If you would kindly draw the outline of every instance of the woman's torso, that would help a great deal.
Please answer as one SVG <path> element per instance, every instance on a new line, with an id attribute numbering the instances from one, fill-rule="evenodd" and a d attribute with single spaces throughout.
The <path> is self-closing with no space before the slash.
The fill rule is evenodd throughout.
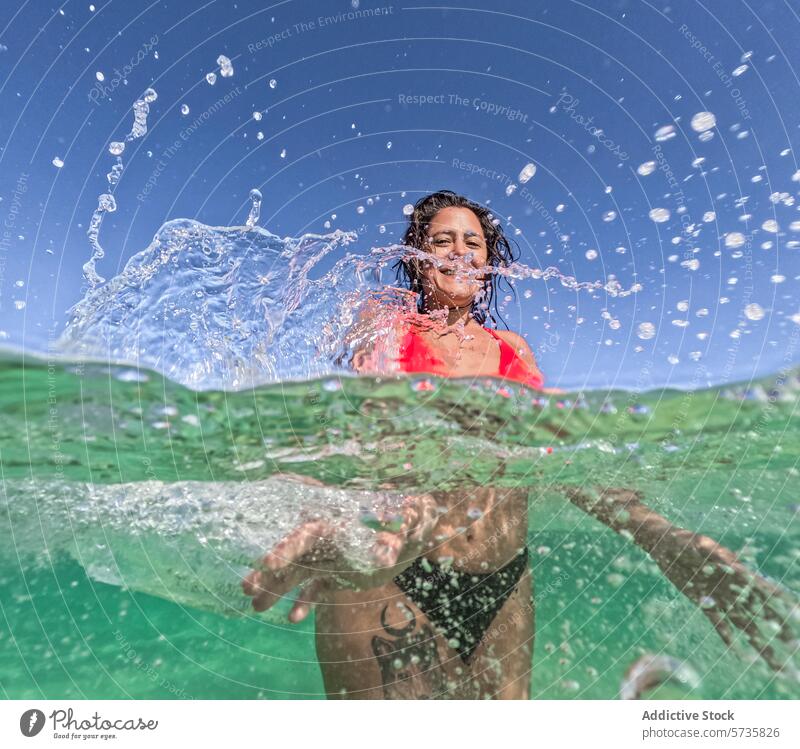
<path id="1" fill-rule="evenodd" d="M 465 487 L 461 490 L 434 493 L 442 513 L 433 534 L 433 546 L 426 556 L 432 561 L 452 560 L 455 567 L 474 572 L 492 571 L 505 565 L 527 541 L 527 489 L 496 489 L 490 486 L 479 487 Z M 510 345 L 493 332 L 475 323 L 464 327 L 462 335 L 452 331 L 442 336 L 434 331 L 420 331 L 408 328 L 402 331 L 398 360 L 402 372 L 422 372 L 449 377 L 467 377 L 504 376 L 536 388 L 541 385 L 541 379 L 525 365 Z"/>

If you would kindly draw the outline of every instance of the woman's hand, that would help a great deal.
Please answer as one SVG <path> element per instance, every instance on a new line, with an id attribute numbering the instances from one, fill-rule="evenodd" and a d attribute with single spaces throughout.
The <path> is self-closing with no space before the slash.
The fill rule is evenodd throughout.
<path id="1" fill-rule="evenodd" d="M 641 502 L 641 493 L 623 488 L 609 488 L 589 493 L 573 487 L 565 487 L 565 492 L 572 503 L 617 532 L 623 532 L 650 555 L 666 576 L 682 593 L 699 606 L 726 644 L 732 645 L 734 628 L 740 629 L 773 670 L 779 671 L 794 658 L 798 635 L 795 630 L 800 612 L 797 602 L 789 592 L 770 582 L 741 563 L 734 552 L 708 537 L 676 526 Z"/>
<path id="2" fill-rule="evenodd" d="M 365 589 L 379 587 L 395 577 L 423 551 L 436 523 L 435 501 L 429 494 L 407 496 L 398 509 L 373 515 L 371 525 L 378 528 L 370 554 L 374 567 L 366 572 L 355 569 L 345 557 L 337 540 L 342 524 L 323 520 L 314 520 L 301 524 L 285 537 L 263 557 L 259 566 L 242 581 L 243 592 L 252 598 L 253 609 L 260 612 L 269 609 L 282 597 L 298 586 L 302 586 L 288 617 L 293 624 L 306 618 L 315 604 L 323 600 L 328 590 L 344 587 Z M 284 475 L 316 485 L 321 485 L 312 479 Z"/>
<path id="3" fill-rule="evenodd" d="M 664 573 L 677 588 L 699 606 L 726 644 L 731 646 L 733 642 L 733 627 L 742 631 L 750 643 L 774 670 L 780 671 L 794 655 L 797 637 L 792 628 L 792 621 L 800 611 L 789 593 L 751 570 L 738 560 L 735 553 L 706 536 L 671 526 L 656 538 L 648 551 Z"/>

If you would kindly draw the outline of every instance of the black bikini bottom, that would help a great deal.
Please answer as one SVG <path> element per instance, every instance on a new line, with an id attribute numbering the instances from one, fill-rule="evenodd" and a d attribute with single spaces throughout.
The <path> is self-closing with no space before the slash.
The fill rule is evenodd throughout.
<path id="1" fill-rule="evenodd" d="M 516 587 L 528 564 L 528 551 L 527 547 L 507 564 L 496 572 L 478 574 L 447 568 L 421 557 L 394 579 L 395 583 L 446 636 L 451 647 L 457 650 L 463 662 L 467 663 L 493 620 Z"/>

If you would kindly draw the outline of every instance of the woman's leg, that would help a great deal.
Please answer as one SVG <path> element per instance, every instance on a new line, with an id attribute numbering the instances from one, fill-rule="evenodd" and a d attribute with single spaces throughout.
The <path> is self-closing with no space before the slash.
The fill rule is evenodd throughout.
<path id="1" fill-rule="evenodd" d="M 393 582 L 368 591 L 338 591 L 316 607 L 316 647 L 327 694 L 332 699 L 433 699 L 460 696 L 455 694 L 460 675 L 457 670 L 461 664 L 457 654 L 448 648 L 443 637 L 436 632 L 427 618 Z"/>
<path id="2" fill-rule="evenodd" d="M 481 698 L 524 699 L 528 698 L 533 642 L 533 610 L 530 572 L 526 572 L 490 626 L 468 664 L 464 663 L 456 650 L 450 648 L 422 611 L 393 583 L 368 591 L 338 591 L 317 607 L 316 630 L 317 652 L 328 698 L 375 699 L 477 699 Z"/>
<path id="3" fill-rule="evenodd" d="M 514 592 L 506 602 L 485 633 L 470 662 L 473 680 L 478 684 L 482 698 L 503 699 L 529 699 L 533 657 L 535 626 L 535 612 L 533 592 L 533 579 L 531 571 L 527 570 L 520 579 Z"/>

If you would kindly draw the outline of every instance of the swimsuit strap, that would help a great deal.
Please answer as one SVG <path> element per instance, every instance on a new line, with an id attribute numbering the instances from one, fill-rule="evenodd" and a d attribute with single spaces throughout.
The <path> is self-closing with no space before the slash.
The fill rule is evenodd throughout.
<path id="1" fill-rule="evenodd" d="M 500 360 L 498 370 L 498 374 L 505 377 L 515 360 L 519 358 L 514 348 L 506 341 L 496 333 L 496 331 L 490 328 L 484 327 L 485 330 L 491 334 L 499 343 L 500 349 Z"/>

